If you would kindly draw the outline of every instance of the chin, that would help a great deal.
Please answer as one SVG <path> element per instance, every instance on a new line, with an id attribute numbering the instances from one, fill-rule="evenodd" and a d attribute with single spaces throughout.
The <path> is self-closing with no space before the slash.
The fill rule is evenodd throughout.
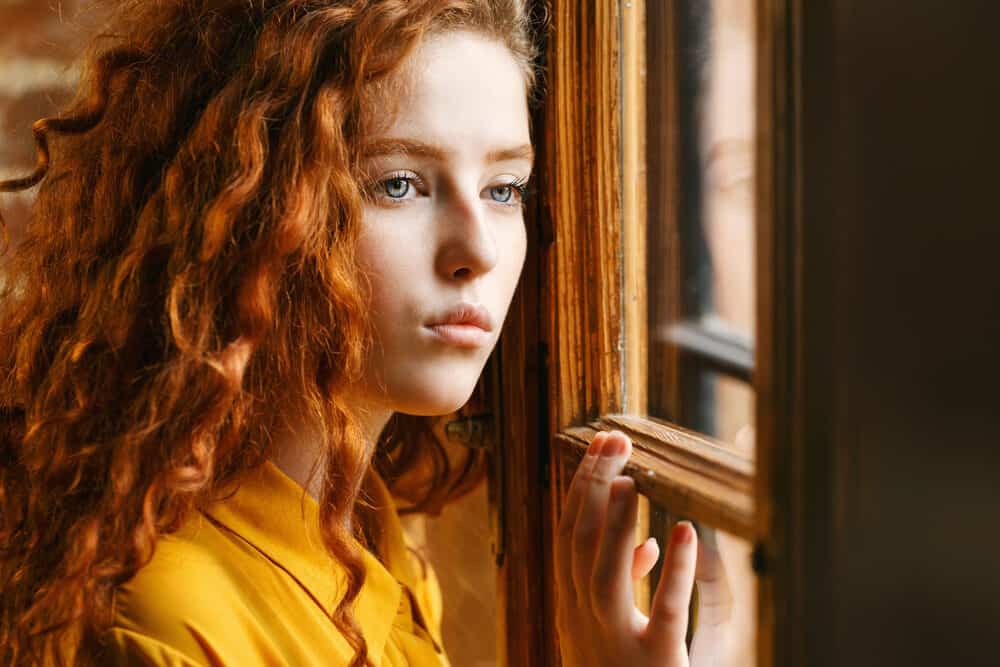
<path id="1" fill-rule="evenodd" d="M 397 412 L 417 416 L 440 416 L 455 412 L 465 405 L 472 393 L 471 387 L 468 392 L 450 395 L 442 395 L 436 391 L 434 396 L 426 395 L 414 396 L 408 400 L 401 401 L 397 399 Z"/>
<path id="2" fill-rule="evenodd" d="M 452 413 L 464 406 L 471 396 L 478 380 L 478 375 L 471 377 L 455 378 L 441 378 L 440 381 L 415 383 L 411 382 L 390 384 L 388 392 L 395 411 L 416 416 L 438 416 Z"/>

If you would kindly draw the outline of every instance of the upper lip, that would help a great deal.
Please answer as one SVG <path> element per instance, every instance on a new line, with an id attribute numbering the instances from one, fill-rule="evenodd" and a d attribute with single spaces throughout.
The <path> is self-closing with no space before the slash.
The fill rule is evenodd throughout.
<path id="1" fill-rule="evenodd" d="M 494 326 L 489 311 L 482 306 L 466 303 L 461 303 L 450 309 L 429 323 L 428 326 L 447 325 L 470 325 L 478 327 L 488 332 L 492 331 Z"/>

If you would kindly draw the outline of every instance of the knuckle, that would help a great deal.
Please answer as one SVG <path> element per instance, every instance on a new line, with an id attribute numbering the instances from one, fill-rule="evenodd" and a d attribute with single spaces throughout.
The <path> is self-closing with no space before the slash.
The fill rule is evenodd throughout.
<path id="1" fill-rule="evenodd" d="M 659 617 L 665 624 L 671 627 L 686 627 L 687 623 L 687 618 L 688 612 L 686 607 L 681 607 L 668 602 L 666 603 L 661 603 L 656 610 Z"/>
<path id="2" fill-rule="evenodd" d="M 609 484 L 614 475 L 615 469 L 613 460 L 602 459 L 593 466 L 582 471 L 583 477 L 583 481 L 589 484 Z"/>
<path id="3" fill-rule="evenodd" d="M 586 484 L 591 485 L 601 485 L 607 482 L 606 476 L 599 468 L 595 468 L 581 472 L 581 481 Z"/>

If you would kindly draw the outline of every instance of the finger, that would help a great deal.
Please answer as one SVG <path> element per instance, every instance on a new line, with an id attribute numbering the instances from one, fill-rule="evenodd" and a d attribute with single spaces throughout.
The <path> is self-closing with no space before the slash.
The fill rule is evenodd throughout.
<path id="1" fill-rule="evenodd" d="M 708 533 L 714 533 L 714 529 L 702 528 L 705 539 L 699 540 L 695 579 L 698 590 L 698 629 L 724 624 L 731 618 L 733 600 L 723 560 L 714 539 L 708 539 Z"/>
<path id="2" fill-rule="evenodd" d="M 699 594 L 696 627 L 690 650 L 692 664 L 715 664 L 723 659 L 728 653 L 728 625 L 732 615 L 733 601 L 727 576 L 721 554 L 713 540 L 704 539 L 699 542 L 695 579 Z M 714 533 L 713 529 L 702 529 L 707 538 L 709 532 Z"/>
<path id="3" fill-rule="evenodd" d="M 674 525 L 661 571 L 661 578 L 651 604 L 651 613 L 644 639 L 658 645 L 657 649 L 667 654 L 674 654 L 683 649 L 688 625 L 688 608 L 694 583 L 697 551 L 697 538 L 691 522 L 684 521 Z"/>
<path id="4" fill-rule="evenodd" d="M 638 511 L 638 496 L 635 491 L 633 479 L 626 477 L 618 477 L 612 481 L 604 529 L 594 567 L 591 585 L 591 606 L 606 625 L 615 628 L 626 628 L 633 617 L 634 598 L 631 574 L 632 564 L 631 554 Z"/>
<path id="5" fill-rule="evenodd" d="M 631 443 L 623 433 L 613 430 L 608 436 L 589 474 L 578 475 L 580 508 L 573 528 L 571 566 L 578 601 L 588 601 L 592 584 L 593 567 L 597 554 L 609 499 L 611 482 L 622 469 L 626 456 L 630 453 Z"/>
<path id="6" fill-rule="evenodd" d="M 590 475 L 601 448 L 607 437 L 607 432 L 600 432 L 594 436 L 585 455 L 573 476 L 559 522 L 555 547 L 557 585 L 559 589 L 560 605 L 565 604 L 567 608 L 573 608 L 577 606 L 575 586 L 572 577 L 572 534 L 580 503 L 580 478 Z"/>
<path id="7" fill-rule="evenodd" d="M 660 553 L 658 544 L 655 538 L 651 537 L 640 545 L 635 548 L 633 555 L 631 578 L 635 581 L 645 578 L 651 571 L 658 559 Z"/>

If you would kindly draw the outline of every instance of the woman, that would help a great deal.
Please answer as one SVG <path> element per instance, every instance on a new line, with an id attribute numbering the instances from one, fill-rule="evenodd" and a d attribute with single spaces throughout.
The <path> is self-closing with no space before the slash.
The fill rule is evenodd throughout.
<path id="1" fill-rule="evenodd" d="M 64 116 L 35 124 L 41 162 L 33 176 L 0 184 L 8 192 L 42 184 L 25 239 L 5 261 L 0 309 L 0 545 L 1 664 L 306 665 L 447 665 L 440 643 L 440 597 L 433 571 L 408 552 L 389 487 L 410 457 L 385 447 L 384 429 L 392 416 L 449 414 L 465 403 L 498 336 L 524 260 L 526 243 L 521 203 L 532 166 L 527 101 L 533 82 L 533 54 L 525 10 L 519 0 L 135 0 L 124 4 L 89 62 L 80 99 Z M 653 543 L 632 550 L 626 525 L 634 525 L 635 491 L 621 471 L 631 446 L 621 434 L 597 437 L 574 482 L 559 542 L 559 619 L 565 665 L 687 665 L 684 632 L 695 563 L 695 536 L 689 523 L 676 528 L 651 620 L 631 605 L 631 576 L 645 576 L 657 555 Z M 592 539 L 609 511 L 604 539 Z"/>

